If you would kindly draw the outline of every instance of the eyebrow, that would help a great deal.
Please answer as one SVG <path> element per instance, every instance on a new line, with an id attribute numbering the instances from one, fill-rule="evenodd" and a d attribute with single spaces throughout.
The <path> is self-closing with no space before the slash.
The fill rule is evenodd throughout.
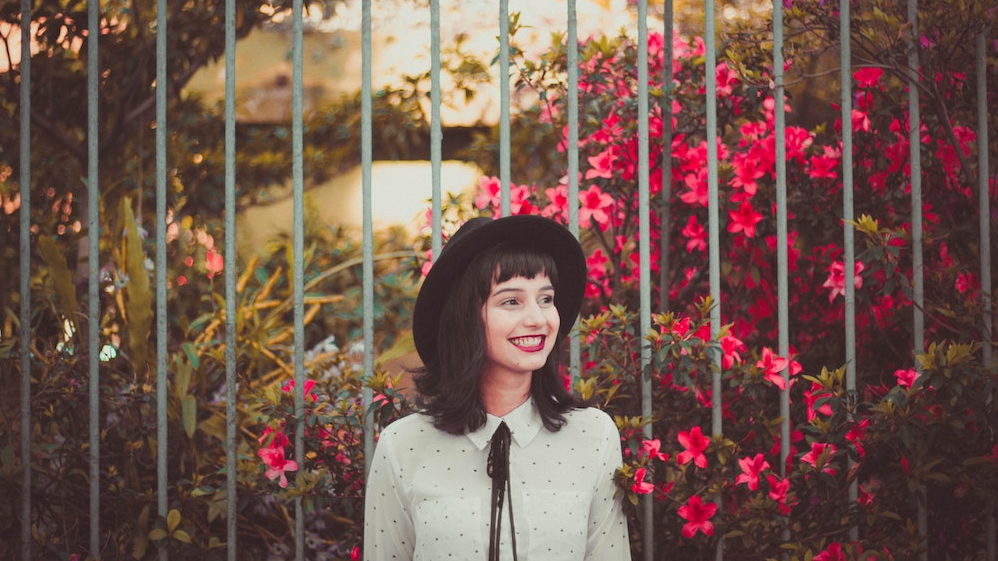
<path id="1" fill-rule="evenodd" d="M 525 292 L 526 290 L 522 288 L 516 287 L 505 287 L 507 288 L 502 288 L 491 293 L 490 296 L 494 296 L 499 295 L 505 293 L 516 293 Z M 547 285 L 540 288 L 539 291 L 554 291 L 555 287 L 552 285 Z"/>

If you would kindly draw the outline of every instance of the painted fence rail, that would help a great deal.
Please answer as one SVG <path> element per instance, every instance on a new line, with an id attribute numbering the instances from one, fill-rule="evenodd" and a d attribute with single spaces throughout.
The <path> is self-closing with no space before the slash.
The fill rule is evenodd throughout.
<path id="1" fill-rule="evenodd" d="M 87 306 L 80 306 L 74 329 L 87 338 L 89 543 L 85 546 L 90 558 L 112 558 L 105 549 L 107 528 L 102 526 L 102 434 L 106 417 L 100 407 L 107 400 L 101 396 L 101 377 L 109 366 L 100 360 L 108 342 L 98 327 L 102 318 L 102 268 L 110 250 L 101 244 L 101 195 L 108 188 L 100 174 L 101 122 L 115 109 L 101 102 L 102 11 L 100 2 L 87 1 L 86 56 L 81 56 L 87 67 L 85 181 Z M 660 257 L 653 246 L 653 224 L 669 224 L 672 200 L 679 197 L 683 179 L 673 176 L 677 168 L 672 150 L 652 152 L 652 140 L 663 139 L 655 146 L 673 146 L 674 135 L 679 135 L 668 117 L 657 121 L 653 132 L 648 117 L 665 114 L 673 104 L 671 87 L 648 91 L 657 78 L 649 76 L 648 1 L 636 1 L 636 126 L 638 127 L 634 188 L 638 196 L 635 277 L 639 295 L 639 334 L 663 325 L 654 322 L 655 315 L 671 311 L 668 232 L 660 234 Z M 167 431 L 170 406 L 170 378 L 176 375 L 176 365 L 168 362 L 168 218 L 172 176 L 169 158 L 169 38 L 176 30 L 167 0 L 157 0 L 155 14 L 155 263 L 151 266 L 155 323 L 149 326 L 155 340 L 156 488 L 154 517 L 167 522 L 159 537 L 185 541 L 173 522 L 170 495 L 179 487 L 171 472 L 170 439 L 175 437 Z M 224 308 L 216 315 L 224 334 L 225 487 L 217 490 L 229 513 L 238 512 L 239 501 L 237 473 L 245 457 L 239 457 L 238 438 L 239 322 L 243 316 L 237 307 L 246 275 L 253 272 L 230 265 L 241 263 L 237 245 L 237 194 L 236 40 L 240 37 L 240 18 L 245 17 L 235 0 L 224 0 Z M 292 235 L 287 263 L 292 272 L 293 359 L 286 372 L 293 381 L 293 463 L 305 466 L 309 372 L 306 371 L 306 322 L 311 321 L 308 300 L 316 295 L 309 289 L 306 268 L 311 250 L 307 247 L 304 34 L 306 8 L 297 0 L 279 7 L 290 13 Z M 33 257 L 40 250 L 32 203 L 39 197 L 21 195 L 18 228 L 19 509 L 5 509 L 20 531 L 19 553 L 23 560 L 43 558 L 39 543 L 47 531 L 36 517 L 39 489 L 33 484 L 37 449 L 32 440 L 36 421 L 31 408 L 35 379 L 46 374 L 33 342 Z M 996 56 L 992 29 L 983 28 L 973 33 L 974 73 L 964 77 L 976 97 L 976 122 L 960 124 L 976 134 L 962 158 L 977 157 L 965 171 L 976 176 L 956 178 L 966 183 L 968 198 L 977 200 L 977 290 L 981 293 L 979 362 L 993 372 L 992 225 L 995 221 L 994 176 L 988 158 L 997 149 L 989 139 L 989 99 L 996 98 L 987 88 Z M 714 0 L 707 0 L 703 7 L 706 218 L 704 235 L 711 297 L 714 304 L 709 311 L 710 338 L 719 339 L 725 335 L 730 303 L 725 299 L 722 230 L 728 221 L 721 208 L 723 156 L 717 152 L 725 123 L 718 123 L 718 37 L 724 37 Z M 942 157 L 929 151 L 922 139 L 919 94 L 938 78 L 920 75 L 919 53 L 928 49 L 933 37 L 920 36 L 919 7 L 914 0 L 907 1 L 909 162 L 910 162 L 910 257 L 912 270 L 909 307 L 912 354 L 926 351 L 922 164 Z M 364 376 L 376 377 L 376 332 L 375 230 L 372 215 L 380 201 L 374 196 L 373 169 L 375 116 L 373 106 L 371 0 L 362 0 L 361 11 L 360 162 L 363 188 L 361 257 L 362 345 L 360 346 Z M 857 271 L 855 196 L 870 196 L 867 185 L 856 195 L 853 174 L 853 135 L 867 131 L 853 104 L 866 110 L 873 94 L 869 90 L 857 91 L 852 66 L 868 53 L 858 57 L 850 50 L 849 34 L 839 44 L 839 168 L 843 209 L 827 209 L 841 218 L 842 271 Z M 788 248 L 793 248 L 787 224 L 795 219 L 788 211 L 789 184 L 785 104 L 773 103 L 775 161 L 773 218 L 775 225 L 777 355 L 791 358 L 790 297 Z M 431 65 L 429 156 L 432 178 L 427 194 L 431 201 L 431 255 L 440 251 L 443 235 L 445 204 L 441 186 L 443 133 L 441 125 L 441 0 L 429 0 Z M 580 71 L 575 0 L 566 1 L 566 201 L 580 201 L 580 182 L 588 168 L 580 162 L 580 83 L 589 88 L 584 69 Z M 22 194 L 38 185 L 31 155 L 40 149 L 29 124 L 39 101 L 33 98 L 31 48 L 22 48 L 18 65 L 7 71 L 19 77 L 17 183 Z M 501 118 L 498 121 L 499 214 L 508 215 L 513 211 L 516 170 L 510 164 L 517 147 L 513 145 L 511 80 L 499 80 Z M 857 391 L 857 346 L 877 343 L 857 340 L 857 275 L 842 274 L 845 385 L 848 391 Z M 775 2 L 771 7 L 771 99 L 784 100 L 784 11 L 795 9 L 793 1 Z M 794 374 L 788 361 L 778 372 L 784 389 L 779 393 L 779 473 L 783 475 L 791 455 L 792 431 L 790 386 Z M 714 349 L 709 414 L 712 437 L 724 437 L 724 372 L 729 368 L 721 346 Z M 499 36 L 495 54 L 500 76 L 511 76 L 511 58 L 520 52 L 511 46 L 511 14 L 508 0 L 498 2 L 495 16 L 496 30 L 482 33 Z M 656 523 L 651 494 L 642 497 L 640 518 L 642 526 L 642 558 L 649 560 L 670 558 L 669 550 L 655 550 Z M 661 83 L 673 84 L 673 6 L 670 0 L 661 9 L 663 28 L 651 30 L 659 39 L 665 37 Z M 307 559 L 305 512 L 309 506 L 300 494 L 288 516 L 294 522 L 294 544 L 287 544 L 295 559 Z M 218 549 L 230 560 L 242 559 L 239 519 L 226 518 L 226 536 L 218 536 Z M 32 45 L 34 32 L 30 16 L 36 9 L 31 0 L 20 0 L 20 45 Z M 573 382 L 585 375 L 581 352 L 584 337 L 573 337 L 570 367 Z M 377 422 L 370 410 L 363 420 L 364 459 L 372 456 Z M 656 408 L 650 376 L 642 379 L 641 414 L 651 419 Z M 872 23 L 851 19 L 851 2 L 842 0 L 837 7 L 840 30 Z M 568 204 L 565 221 L 574 234 L 582 236 L 580 205 Z M 926 543 L 931 540 L 924 500 L 920 501 L 917 536 Z M 142 251 L 138 231 L 121 232 L 127 251 Z M 995 559 L 993 519 L 988 527 L 985 551 L 988 560 Z M 641 365 L 647 368 L 653 361 L 651 344 L 642 344 Z M 856 480 L 849 487 L 849 502 L 861 500 Z M 363 387 L 362 404 L 376 400 L 371 387 Z M 642 425 L 643 438 L 654 439 L 653 423 Z M 652 177 L 650 162 L 660 159 L 660 179 Z M 724 539 L 716 540 L 716 559 L 724 559 Z M 650 199 L 657 194 L 664 201 L 657 216 Z M 168 546 L 157 550 L 160 560 L 172 557 Z M 652 262 L 658 262 L 660 278 L 652 282 Z M 861 539 L 857 527 L 849 528 L 849 539 Z M 706 496 L 723 508 L 723 496 Z M 140 271 L 127 270 L 133 280 Z M 998 21 L 992 8 L 989 21 Z M 926 494 L 924 486 L 912 492 Z M 919 554 L 928 560 L 928 548 Z"/>

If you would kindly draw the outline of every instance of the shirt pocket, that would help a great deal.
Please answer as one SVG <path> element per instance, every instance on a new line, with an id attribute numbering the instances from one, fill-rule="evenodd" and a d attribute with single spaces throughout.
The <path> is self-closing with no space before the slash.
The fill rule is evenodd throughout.
<path id="1" fill-rule="evenodd" d="M 585 559 L 588 521 L 591 499 L 591 494 L 571 491 L 533 490 L 524 493 L 524 511 L 529 533 L 529 561 L 573 561 Z"/>
<path id="2" fill-rule="evenodd" d="M 423 501 L 416 505 L 413 520 L 416 539 L 414 560 L 435 561 L 450 557 L 454 559 L 483 559 L 487 553 L 482 535 L 484 531 L 481 519 L 481 500 L 477 497 L 443 497 Z"/>

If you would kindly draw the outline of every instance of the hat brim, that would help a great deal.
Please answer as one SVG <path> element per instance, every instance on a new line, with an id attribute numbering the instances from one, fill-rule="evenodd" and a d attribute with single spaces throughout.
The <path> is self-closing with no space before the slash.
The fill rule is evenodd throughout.
<path id="1" fill-rule="evenodd" d="M 579 312 L 585 291 L 587 272 L 585 257 L 578 241 L 567 228 L 548 218 L 532 215 L 518 215 L 494 219 L 480 217 L 469 220 L 448 241 L 423 281 L 413 311 L 413 336 L 417 351 L 424 365 L 433 360 L 437 351 L 437 337 L 440 314 L 448 294 L 471 262 L 479 253 L 501 242 L 529 247 L 547 254 L 554 259 L 559 279 L 555 297 L 555 304 L 561 319 L 559 337 L 565 336 L 571 329 Z"/>

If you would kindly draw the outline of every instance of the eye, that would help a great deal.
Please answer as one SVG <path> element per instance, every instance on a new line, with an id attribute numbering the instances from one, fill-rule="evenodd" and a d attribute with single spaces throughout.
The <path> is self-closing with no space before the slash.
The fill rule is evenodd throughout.
<path id="1" fill-rule="evenodd" d="M 518 304 L 518 300 L 515 298 L 508 298 L 506 299 L 501 301 L 500 304 L 502 306 L 513 306 Z"/>
<path id="2" fill-rule="evenodd" d="M 554 295 L 542 295 L 539 300 L 541 304 L 546 305 L 552 305 L 554 302 Z"/>

